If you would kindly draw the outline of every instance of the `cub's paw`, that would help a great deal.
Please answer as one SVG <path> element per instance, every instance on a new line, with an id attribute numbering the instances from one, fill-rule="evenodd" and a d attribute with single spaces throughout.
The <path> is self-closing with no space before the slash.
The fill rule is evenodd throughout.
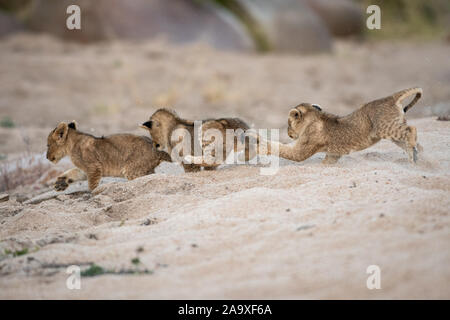
<path id="1" fill-rule="evenodd" d="M 193 164 L 195 159 L 195 157 L 191 155 L 188 155 L 184 157 L 183 162 L 186 164 Z"/>
<path id="2" fill-rule="evenodd" d="M 419 152 L 417 148 L 415 147 L 413 147 L 412 161 L 413 163 L 417 163 L 418 158 L 418 154 Z"/>
<path id="3" fill-rule="evenodd" d="M 54 185 L 54 189 L 57 191 L 62 191 L 66 190 L 69 186 L 69 184 L 73 182 L 73 180 L 69 179 L 65 176 L 61 176 L 59 177 L 58 177 Z"/>
<path id="4" fill-rule="evenodd" d="M 94 196 L 100 194 L 106 190 L 108 189 L 108 184 L 103 184 L 98 186 L 92 190 L 91 189 L 91 194 Z"/>
<path id="5" fill-rule="evenodd" d="M 245 156 L 245 151 L 239 153 L 238 154 L 237 158 L 239 162 L 245 162 L 247 160 Z"/>

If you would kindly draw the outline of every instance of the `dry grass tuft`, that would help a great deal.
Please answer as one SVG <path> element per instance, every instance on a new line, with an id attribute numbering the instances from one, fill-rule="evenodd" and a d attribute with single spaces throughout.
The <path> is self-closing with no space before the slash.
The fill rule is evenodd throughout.
<path id="1" fill-rule="evenodd" d="M 45 163 L 42 158 L 34 156 L 28 156 L 24 155 L 23 157 L 15 160 L 2 164 L 0 168 L 0 192 L 12 190 L 20 186 L 33 184 L 40 179 L 43 174 L 50 168 L 50 165 Z"/>
<path id="2" fill-rule="evenodd" d="M 21 132 L 23 141 L 25 145 L 25 152 L 20 158 L 4 163 L 0 165 L 0 192 L 12 190 L 20 186 L 31 185 L 38 181 L 50 167 L 50 165 L 43 156 L 34 154 L 31 151 L 31 144 L 29 136 L 25 133 Z"/>

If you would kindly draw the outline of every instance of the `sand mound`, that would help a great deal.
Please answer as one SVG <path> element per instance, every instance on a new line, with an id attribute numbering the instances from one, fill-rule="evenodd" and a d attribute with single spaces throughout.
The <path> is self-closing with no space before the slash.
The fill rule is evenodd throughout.
<path id="1" fill-rule="evenodd" d="M 0 298 L 450 298 L 449 210 L 450 204 L 450 123 L 427 118 L 409 121 L 418 128 L 420 142 L 424 150 L 417 165 L 410 165 L 403 151 L 390 142 L 383 141 L 371 148 L 342 158 L 337 165 L 321 166 L 322 153 L 302 163 L 281 161 L 278 173 L 273 176 L 261 176 L 259 166 L 226 166 L 215 172 L 185 173 L 176 164 L 165 164 L 154 174 L 131 181 L 105 179 L 95 194 L 88 193 L 86 182 L 73 185 L 65 193 L 48 192 L 22 203 L 11 200 L 0 205 L 0 288 Z M 107 270 L 109 274 L 82 278 L 82 290 L 69 290 L 66 286 L 66 267 L 75 264 L 86 270 L 93 263 Z M 366 269 L 369 265 L 378 265 L 381 270 L 381 290 L 368 290 Z"/>

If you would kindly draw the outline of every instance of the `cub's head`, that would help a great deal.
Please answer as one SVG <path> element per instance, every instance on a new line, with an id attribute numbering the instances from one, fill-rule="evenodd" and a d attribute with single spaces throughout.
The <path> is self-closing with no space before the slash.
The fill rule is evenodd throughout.
<path id="1" fill-rule="evenodd" d="M 154 147 L 159 151 L 166 151 L 169 145 L 170 141 L 170 136 L 172 128 L 175 126 L 179 119 L 175 112 L 167 109 L 159 109 L 152 115 L 148 121 L 144 122 L 140 127 L 148 130 L 152 138 Z"/>
<path id="2" fill-rule="evenodd" d="M 76 123 L 74 122 L 67 123 L 61 122 L 56 128 L 51 131 L 48 137 L 47 142 L 47 159 L 56 164 L 58 162 L 65 156 L 67 155 L 67 139 L 69 130 L 76 130 Z"/>
<path id="3" fill-rule="evenodd" d="M 306 103 L 302 103 L 290 110 L 289 114 L 288 123 L 288 134 L 290 138 L 294 139 L 298 139 L 305 129 L 313 123 L 317 122 L 321 118 L 322 110 L 318 105 Z"/>

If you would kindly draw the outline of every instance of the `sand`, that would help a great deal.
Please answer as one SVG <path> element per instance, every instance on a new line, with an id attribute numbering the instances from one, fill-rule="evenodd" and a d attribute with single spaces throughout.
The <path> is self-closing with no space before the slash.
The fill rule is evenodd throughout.
<path id="1" fill-rule="evenodd" d="M 134 132 L 134 126 L 154 110 L 155 92 L 173 80 L 177 98 L 159 97 L 182 107 L 180 113 L 198 116 L 237 115 L 247 119 L 256 127 L 281 128 L 285 137 L 286 115 L 291 105 L 300 99 L 313 101 L 332 112 L 345 113 L 364 101 L 410 86 L 421 85 L 426 93 L 408 122 L 418 128 L 419 141 L 424 149 L 417 164 L 410 164 L 405 153 L 391 142 L 383 141 L 366 150 L 345 156 L 336 165 L 322 166 L 323 153 L 299 163 L 282 160 L 276 176 L 260 175 L 260 165 L 227 165 L 214 172 L 186 173 L 177 165 L 166 163 L 157 168 L 157 173 L 134 180 L 105 179 L 93 195 L 88 192 L 86 182 L 77 183 L 61 194 L 50 190 L 52 177 L 71 165 L 68 160 L 49 168 L 55 171 L 31 186 L 22 186 L 10 192 L 10 201 L 0 203 L 0 298 L 57 299 L 143 298 L 160 299 L 279 299 L 354 298 L 383 299 L 450 298 L 450 169 L 450 123 L 425 114 L 436 104 L 450 101 L 448 69 L 444 45 L 418 46 L 410 52 L 407 44 L 398 46 L 411 62 L 420 57 L 419 64 L 408 64 L 392 43 L 373 47 L 342 43 L 334 56 L 305 57 L 281 56 L 256 56 L 217 52 L 201 46 L 186 48 L 183 55 L 176 49 L 159 44 L 121 44 L 120 51 L 126 53 L 124 63 L 131 67 L 108 71 L 117 56 L 107 44 L 86 47 L 62 43 L 45 37 L 31 38 L 24 34 L 1 44 L 0 70 L 7 72 L 9 79 L 2 76 L 0 90 L 1 113 L 9 115 L 21 126 L 0 130 L 0 137 L 7 141 L 0 150 L 12 159 L 26 150 L 20 143 L 20 131 L 32 132 L 29 152 L 40 154 L 45 150 L 45 137 L 57 121 L 78 118 L 82 130 L 94 125 L 96 134 L 124 131 Z M 92 277 L 81 277 L 81 290 L 69 290 L 66 285 L 68 265 L 79 265 L 83 271 L 94 263 L 111 273 Z M 213 58 L 219 60 L 208 69 L 200 68 L 192 75 L 183 75 L 189 82 L 184 88 L 178 75 L 189 70 L 188 61 L 211 62 Z M 369 265 L 378 265 L 381 272 L 381 289 L 369 290 L 366 285 Z M 103 71 L 113 73 L 124 91 L 111 96 L 115 85 L 101 79 Z M 110 96 L 115 103 L 94 115 L 95 101 L 106 101 Z M 433 61 L 443 60 L 440 66 L 431 65 L 422 71 L 423 78 L 414 77 L 426 65 L 425 56 Z M 41 76 L 42 81 L 32 85 L 23 80 L 27 73 Z M 213 83 L 215 78 L 221 84 L 208 95 L 197 94 Z M 54 68 L 43 74 L 41 68 L 59 62 L 65 69 Z M 142 105 L 133 105 L 133 89 L 143 101 Z M 129 70 L 135 85 L 126 88 L 126 75 Z M 81 79 L 92 78 L 91 89 Z M 336 67 L 344 73 L 325 73 Z M 392 61 L 401 62 L 396 73 Z M 145 58 L 152 61 L 137 67 Z M 389 59 L 377 58 L 384 52 Z M 104 59 L 94 59 L 100 52 Z"/>
<path id="2" fill-rule="evenodd" d="M 22 205 L 11 200 L 0 206 L 2 247 L 14 250 L 29 248 L 30 253 L 16 257 L 5 257 L 0 263 L 0 298 L 226 298 L 449 298 L 450 224 L 449 123 L 428 119 L 411 121 L 419 130 L 424 152 L 417 165 L 408 164 L 405 154 L 392 143 L 384 141 L 369 149 L 345 157 L 335 166 L 322 166 L 320 154 L 302 163 L 283 161 L 276 176 L 260 176 L 258 166 L 228 166 L 217 171 L 186 174 L 180 173 L 174 164 L 166 164 L 158 173 L 128 182 L 120 181 L 103 183 L 97 195 L 88 195 L 86 182 L 73 186 L 62 195 L 37 204 Z M 65 268 L 73 264 L 87 268 L 91 262 L 110 270 L 151 270 L 153 274 L 119 275 L 112 274 L 88 278 L 82 277 L 80 290 L 67 290 Z M 366 286 L 368 265 L 379 265 L 381 272 L 381 290 L 368 290 Z M 137 268 L 131 261 L 137 256 L 140 262 Z"/>

